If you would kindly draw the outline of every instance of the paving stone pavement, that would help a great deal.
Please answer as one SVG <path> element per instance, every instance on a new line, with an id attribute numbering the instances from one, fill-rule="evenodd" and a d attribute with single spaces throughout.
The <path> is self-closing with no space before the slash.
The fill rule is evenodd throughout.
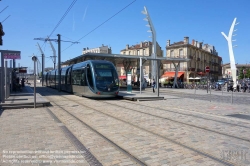
<path id="1" fill-rule="evenodd" d="M 68 127 L 75 136 L 77 136 L 80 141 L 84 143 L 85 146 L 89 149 L 92 154 L 94 154 L 103 165 L 135 165 L 137 164 L 131 160 L 130 158 L 122 153 L 110 144 L 97 134 L 89 129 L 89 128 L 79 122 L 74 118 L 64 111 L 62 111 L 59 107 L 55 105 L 53 108 L 50 108 L 53 113 Z M 63 108 L 67 110 L 72 111 L 72 106 L 74 109 L 78 109 L 78 107 L 75 103 L 63 100 L 57 99 L 61 101 L 59 105 L 64 107 Z M 84 109 L 85 113 L 90 116 L 93 114 L 93 110 Z"/>
<path id="2" fill-rule="evenodd" d="M 90 115 L 88 110 L 87 112 L 84 111 L 90 108 L 79 105 L 74 107 L 74 109 L 68 107 L 68 109 L 84 121 L 98 130 L 98 131 L 107 136 L 135 156 L 138 156 L 139 159 L 143 161 L 148 165 L 162 165 L 163 163 L 171 165 L 177 165 L 180 161 L 179 159 L 184 160 L 185 164 L 192 165 L 200 165 L 200 163 L 204 163 L 203 165 L 207 165 L 206 163 L 210 163 L 209 165 L 213 164 L 218 165 L 223 165 L 218 162 L 194 152 L 181 146 L 174 144 L 170 141 L 168 141 L 151 133 L 141 130 L 135 127 L 110 117 L 98 112 L 92 110 Z M 87 99 L 84 99 L 80 102 L 86 104 L 89 106 L 94 106 L 95 109 L 99 109 L 106 110 L 112 109 L 113 111 L 117 111 L 116 109 L 112 108 L 107 104 L 104 107 L 103 103 Z M 55 103 L 62 105 L 71 103 L 68 101 L 63 102 L 58 100 L 59 101 Z M 76 96 L 70 96 L 70 99 L 75 100 L 80 99 Z M 76 105 L 76 103 L 72 103 L 72 105 Z M 192 158 L 192 160 L 186 159 L 188 158 Z"/>
<path id="3" fill-rule="evenodd" d="M 45 108 L 38 108 L 34 109 L 22 109 L 4 110 L 1 115 L 0 120 L 0 166 L 19 165 L 62 165 L 89 165 L 82 156 L 78 156 L 80 155 L 75 153 L 76 149 L 68 140 L 48 113 Z M 70 155 L 74 155 L 79 157 L 77 160 L 73 158 L 74 161 L 68 161 L 71 160 Z M 79 164 L 75 164 L 76 161 L 81 163 Z M 33 162 L 34 164 L 30 163 Z"/>
<path id="4" fill-rule="evenodd" d="M 247 138 L 250 138 L 250 121 L 226 116 L 227 114 L 242 113 L 247 114 L 249 111 L 247 105 L 229 105 L 225 103 L 215 102 L 207 102 L 203 100 L 188 98 L 183 98 L 170 94 L 165 96 L 168 100 L 158 101 L 151 101 L 137 102 L 114 100 L 94 100 L 67 94 L 54 90 L 50 91 L 56 95 L 51 95 L 45 96 L 51 101 L 52 105 L 49 109 L 61 122 L 59 125 L 44 108 L 30 109 L 4 110 L 0 116 L 0 157 L 0 165 L 10 165 L 10 163 L 1 163 L 9 155 L 14 152 L 26 151 L 27 154 L 40 150 L 36 156 L 43 152 L 47 151 L 51 152 L 56 150 L 73 152 L 77 150 L 70 141 L 60 129 L 60 126 L 66 126 L 87 149 L 100 161 L 102 165 L 136 165 L 135 161 L 130 158 L 120 150 L 113 146 L 106 140 L 70 115 L 65 110 L 74 115 L 85 123 L 147 165 L 166 165 L 170 166 L 181 165 L 198 166 L 227 165 L 250 165 L 250 144 Z M 89 165 L 87 161 L 83 159 L 82 163 L 77 165 Z M 63 165 L 60 163 L 50 163 L 49 165 Z M 64 165 L 75 165 L 69 162 Z M 42 159 L 49 159 L 46 155 Z M 36 165 L 47 165 L 41 163 Z M 13 165 L 20 165 L 19 162 Z"/>

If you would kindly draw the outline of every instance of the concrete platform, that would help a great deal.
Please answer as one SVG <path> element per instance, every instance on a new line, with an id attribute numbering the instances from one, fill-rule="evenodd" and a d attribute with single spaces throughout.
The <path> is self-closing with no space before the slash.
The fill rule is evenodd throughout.
<path id="1" fill-rule="evenodd" d="M 26 85 L 26 86 L 22 88 L 22 91 L 11 92 L 11 93 L 8 99 L 5 100 L 5 103 L 0 103 L 0 109 L 12 109 L 29 108 L 33 108 L 34 106 L 34 93 L 32 88 L 28 85 Z M 42 107 L 47 106 L 51 103 L 47 100 L 42 96 L 38 93 L 36 93 L 36 107 Z"/>
<path id="2" fill-rule="evenodd" d="M 166 99 L 162 96 L 157 96 L 157 93 L 147 93 L 143 92 L 141 93 L 137 91 L 131 92 L 133 93 L 129 93 L 126 91 L 120 91 L 118 95 L 120 99 L 121 98 L 126 99 L 126 100 L 137 101 L 142 101 L 157 100 L 164 100 Z"/>

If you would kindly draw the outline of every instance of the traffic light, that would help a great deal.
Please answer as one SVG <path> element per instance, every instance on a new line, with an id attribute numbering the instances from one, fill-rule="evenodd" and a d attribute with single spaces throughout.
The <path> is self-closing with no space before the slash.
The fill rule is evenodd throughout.
<path id="1" fill-rule="evenodd" d="M 5 34 L 3 30 L 3 27 L 0 21 L 0 45 L 3 45 L 2 35 L 3 37 Z"/>
<path id="2" fill-rule="evenodd" d="M 5 34 L 3 30 L 3 27 L 0 21 L 0 36 L 4 36 Z"/>

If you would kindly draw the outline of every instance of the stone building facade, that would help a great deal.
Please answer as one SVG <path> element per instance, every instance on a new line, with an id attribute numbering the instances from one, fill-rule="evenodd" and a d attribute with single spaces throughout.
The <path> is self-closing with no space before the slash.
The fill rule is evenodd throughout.
<path id="1" fill-rule="evenodd" d="M 232 78 L 232 75 L 230 63 L 225 63 L 227 64 L 223 64 L 222 67 L 222 78 Z M 236 77 L 237 80 L 241 69 L 243 68 L 247 70 L 250 70 L 250 64 L 236 64 L 236 75 L 237 79 Z"/>
<path id="2" fill-rule="evenodd" d="M 213 80 L 217 80 L 222 74 L 222 69 L 221 67 L 222 59 L 218 54 L 214 46 L 208 44 L 204 44 L 200 42 L 194 40 L 193 39 L 191 43 L 189 43 L 189 37 L 184 37 L 184 40 L 171 44 L 169 39 L 167 42 L 166 49 L 166 57 L 187 58 L 191 59 L 190 60 L 189 62 L 180 63 L 179 70 L 180 73 L 183 73 L 184 76 L 182 77 L 184 82 L 191 82 L 194 80 L 191 78 L 201 78 L 207 75 L 205 72 L 205 67 L 208 66 L 210 67 L 210 79 Z M 168 72 L 175 71 L 174 64 L 168 64 L 163 67 L 164 72 Z"/>
<path id="3" fill-rule="evenodd" d="M 126 45 L 126 48 L 120 51 L 120 54 L 126 55 L 139 56 L 151 56 L 152 52 L 152 42 L 148 41 L 144 41 L 146 42 L 141 42 L 140 44 L 132 45 L 133 46 Z M 151 69 L 150 65 L 148 66 L 143 66 L 143 70 L 144 76 L 150 78 Z M 163 51 L 157 42 L 156 43 L 156 51 L 157 57 L 163 57 Z M 137 67 L 134 67 L 131 71 L 132 77 L 133 75 L 135 79 L 137 74 L 137 69 L 139 66 L 139 61 L 138 59 Z M 117 68 L 118 74 L 122 76 L 127 74 L 125 72 L 125 71 L 123 67 L 119 68 Z"/>
<path id="4" fill-rule="evenodd" d="M 83 48 L 82 54 L 89 53 L 102 53 L 111 54 L 112 52 L 111 47 L 105 46 L 102 44 L 102 46 L 95 48 L 90 49 L 87 47 L 88 48 Z"/>

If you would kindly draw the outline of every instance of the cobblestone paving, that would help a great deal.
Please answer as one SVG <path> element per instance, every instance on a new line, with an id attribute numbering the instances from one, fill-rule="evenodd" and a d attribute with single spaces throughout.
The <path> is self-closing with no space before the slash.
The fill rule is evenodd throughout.
<path id="1" fill-rule="evenodd" d="M 90 126 L 147 165 L 166 165 L 170 166 L 181 165 L 197 166 L 228 165 L 250 165 L 250 130 L 250 121 L 242 119 L 224 116 L 230 114 L 241 113 L 245 114 L 250 113 L 248 109 L 247 105 L 229 105 L 228 103 L 212 102 L 190 98 L 172 97 L 172 95 L 165 95 L 169 99 L 162 101 L 152 101 L 136 102 L 113 100 L 94 100 L 67 94 L 53 90 L 50 90 L 58 96 L 51 95 L 45 96 L 51 101 L 53 106 L 48 108 L 63 122 L 59 125 L 53 120 L 46 110 L 42 109 L 34 109 L 8 110 L 4 111 L 0 118 L 0 158 L 8 151 L 27 150 L 34 151 L 39 150 L 43 151 L 48 150 L 54 151 L 57 150 L 72 151 L 76 150 L 62 132 L 58 126 L 65 125 L 103 165 L 135 165 L 137 164 L 121 151 L 66 112 L 65 109 Z M 85 161 L 79 165 L 87 165 L 89 164 Z M 63 165 L 61 164 L 51 163 L 50 165 Z M 0 161 L 0 165 L 5 164 Z M 66 165 L 74 165 L 70 163 Z"/>
<path id="2" fill-rule="evenodd" d="M 101 137 L 97 134 L 79 122 L 73 117 L 68 114 L 55 104 L 54 103 L 54 107 L 50 108 L 55 115 L 63 122 L 80 141 L 89 149 L 91 153 L 95 155 L 98 160 L 104 165 L 136 165 L 136 163 L 132 161 L 131 160 L 131 159 L 122 153 Z M 78 110 L 79 106 L 73 102 L 63 99 L 59 97 L 53 97 L 53 100 L 57 101 L 61 101 L 62 102 L 57 102 L 60 106 L 69 111 L 72 112 L 72 110 Z M 90 109 L 84 109 L 85 115 L 92 116 L 95 112 Z M 76 116 L 79 117 L 79 115 Z"/>
<path id="3" fill-rule="evenodd" d="M 118 109 L 114 110 L 110 109 L 102 109 L 102 111 L 119 118 L 122 118 L 133 123 L 135 123 L 139 126 L 151 131 L 165 136 L 170 139 L 175 140 L 189 146 L 194 147 L 199 150 L 213 155 L 219 157 L 222 151 L 235 150 L 243 150 L 246 152 L 250 151 L 249 147 L 250 147 L 249 139 L 250 133 L 250 124 L 248 124 L 248 128 L 240 127 L 223 123 L 191 117 L 177 115 L 171 112 L 161 111 L 154 109 L 141 106 L 137 106 L 132 103 L 130 104 L 126 103 L 119 103 L 124 109 Z M 149 114 L 156 115 L 167 118 L 168 119 L 164 119 L 147 115 L 143 115 L 140 113 L 132 111 L 136 109 Z M 249 163 L 250 157 L 248 153 L 247 158 L 244 162 Z M 230 137 L 228 135 L 239 137 L 239 139 Z M 153 103 L 159 106 L 158 101 L 154 101 Z M 249 141 L 240 140 L 241 137 Z M 216 131 L 212 133 L 210 130 Z M 176 123 L 176 121 L 180 122 L 182 123 Z M 201 127 L 201 128 L 194 127 L 196 126 Z M 117 103 L 112 101 L 111 104 L 113 103 Z M 215 133 L 218 131 L 219 133 Z M 191 126 L 188 125 L 191 124 Z"/>
<path id="4" fill-rule="evenodd" d="M 69 110 L 83 120 L 83 121 L 92 126 L 104 135 L 108 137 L 120 146 L 128 151 L 133 155 L 136 156 L 147 164 L 150 165 L 160 165 L 164 164 L 173 165 L 183 164 L 192 165 L 209 165 L 224 165 L 208 157 L 202 155 L 196 152 L 179 145 L 171 142 L 156 135 L 131 125 L 115 119 L 101 113 L 97 112 L 93 110 L 89 114 L 90 108 L 82 106 L 76 103 L 71 104 L 75 105 L 74 109 L 68 108 Z M 115 109 L 112 105 L 112 107 L 107 104 L 105 105 L 101 102 L 93 100 L 87 99 L 80 99 L 76 96 L 70 96 L 70 100 L 78 100 L 85 105 L 86 104 L 96 109 L 105 110 L 109 110 L 118 111 L 119 108 Z M 69 106 L 69 101 L 61 101 L 61 100 L 55 103 L 64 105 L 67 103 Z M 124 117 L 125 119 L 128 117 Z"/>
<path id="5" fill-rule="evenodd" d="M 76 150 L 64 135 L 57 125 L 50 116 L 44 108 L 38 108 L 36 109 L 25 109 L 5 110 L 2 114 L 0 118 L 0 166 L 19 165 L 71 165 L 77 165 L 73 163 L 77 160 L 71 161 L 65 161 L 70 159 L 70 155 L 76 152 Z M 79 158 L 78 162 L 82 162 L 78 165 L 89 165 L 83 158 Z M 19 163 L 24 161 L 28 162 L 24 164 Z M 49 157 L 56 157 L 57 155 L 57 160 Z M 36 163 L 38 164 L 29 164 L 32 162 Z M 40 163 L 40 162 L 48 161 L 45 163 Z M 62 162 L 65 162 L 69 164 L 63 164 Z"/>

